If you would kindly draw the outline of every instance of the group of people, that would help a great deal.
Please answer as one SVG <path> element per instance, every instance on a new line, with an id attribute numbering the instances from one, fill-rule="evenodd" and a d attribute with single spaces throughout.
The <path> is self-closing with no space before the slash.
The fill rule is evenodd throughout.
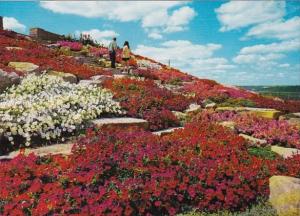
<path id="1" fill-rule="evenodd" d="M 128 73 L 129 73 L 129 60 L 131 56 L 131 52 L 130 48 L 129 43 L 128 41 L 125 41 L 122 50 L 122 59 L 124 63 L 124 71 Z M 115 36 L 110 43 L 108 49 L 109 49 L 109 53 L 111 62 L 111 68 L 115 68 L 116 57 L 117 49 L 118 49 L 117 40 Z"/>

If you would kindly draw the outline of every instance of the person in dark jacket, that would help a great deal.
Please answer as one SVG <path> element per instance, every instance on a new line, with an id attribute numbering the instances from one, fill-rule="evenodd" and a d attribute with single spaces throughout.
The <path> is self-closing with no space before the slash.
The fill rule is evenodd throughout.
<path id="1" fill-rule="evenodd" d="M 108 49 L 109 49 L 109 53 L 111 62 L 111 68 L 115 68 L 116 56 L 117 48 L 117 44 L 116 40 L 118 40 L 114 37 L 112 41 L 110 43 Z"/>

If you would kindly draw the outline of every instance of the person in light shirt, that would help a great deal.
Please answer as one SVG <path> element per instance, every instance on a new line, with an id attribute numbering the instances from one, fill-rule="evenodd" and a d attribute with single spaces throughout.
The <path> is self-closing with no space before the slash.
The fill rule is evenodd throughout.
<path id="1" fill-rule="evenodd" d="M 131 53 L 130 46 L 128 41 L 125 41 L 123 46 L 122 55 L 122 59 L 124 63 L 124 71 L 128 73 L 129 73 L 129 60 L 131 56 L 130 57 Z"/>

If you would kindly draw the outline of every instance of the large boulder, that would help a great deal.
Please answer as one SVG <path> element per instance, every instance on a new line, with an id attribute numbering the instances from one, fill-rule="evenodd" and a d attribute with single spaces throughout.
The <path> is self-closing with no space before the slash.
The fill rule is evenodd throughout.
<path id="1" fill-rule="evenodd" d="M 271 204 L 276 210 L 278 215 L 281 216 L 299 216 L 300 214 L 300 179 L 298 178 L 289 177 L 285 176 L 272 176 L 269 181 L 270 191 L 270 193 L 269 200 Z"/>
<path id="2" fill-rule="evenodd" d="M 13 72 L 9 73 L 4 71 L 0 69 L 0 93 L 1 93 L 6 89 L 10 87 L 15 84 L 19 84 L 20 82 L 20 78 L 17 74 Z"/>
<path id="3" fill-rule="evenodd" d="M 46 74 L 53 76 L 59 77 L 63 79 L 64 81 L 72 83 L 77 83 L 77 77 L 75 75 L 68 73 L 61 72 L 57 71 L 50 71 Z"/>
<path id="4" fill-rule="evenodd" d="M 148 123 L 146 120 L 134 118 L 122 117 L 120 118 L 102 118 L 94 120 L 92 122 L 93 125 L 99 128 L 104 127 L 111 127 L 111 126 L 120 128 L 133 127 L 137 127 L 145 129 L 149 128 L 148 127 Z"/>
<path id="5" fill-rule="evenodd" d="M 228 111 L 245 112 L 249 112 L 261 117 L 273 119 L 278 119 L 281 114 L 282 114 L 280 111 L 273 109 L 260 108 L 244 107 L 219 107 L 215 110 L 218 111 Z"/>
<path id="6" fill-rule="evenodd" d="M 240 134 L 238 135 L 242 137 L 246 140 L 247 140 L 249 145 L 252 146 L 263 147 L 268 145 L 267 140 L 260 139 L 244 134 Z"/>
<path id="7" fill-rule="evenodd" d="M 274 152 L 280 155 L 284 158 L 288 158 L 298 154 L 300 154 L 300 150 L 299 149 L 289 148 L 282 147 L 278 146 L 273 146 L 272 145 L 271 150 Z"/>
<path id="8" fill-rule="evenodd" d="M 39 66 L 29 62 L 9 62 L 8 66 L 14 68 L 15 70 L 27 73 L 33 72 L 39 68 Z"/>

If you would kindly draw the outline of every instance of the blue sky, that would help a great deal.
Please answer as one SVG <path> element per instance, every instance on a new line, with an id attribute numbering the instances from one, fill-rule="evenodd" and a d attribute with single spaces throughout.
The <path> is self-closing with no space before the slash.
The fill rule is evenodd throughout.
<path id="1" fill-rule="evenodd" d="M 39 27 L 61 34 L 73 34 L 77 35 L 81 32 L 89 33 L 97 40 L 107 44 L 112 36 L 117 36 L 119 45 L 128 39 L 134 52 L 150 57 L 165 63 L 170 60 L 171 65 L 199 77 L 213 79 L 225 84 L 244 85 L 300 85 L 300 1 L 294 1 L 218 1 L 214 2 L 208 1 L 200 1 L 184 2 L 180 1 L 152 2 L 148 1 L 136 2 L 94 2 L 90 1 L 86 2 L 57 2 L 53 1 L 45 2 L 23 2 L 5 1 L 0 3 L 0 15 L 4 17 L 4 27 L 9 29 L 28 34 L 30 27 Z"/>

